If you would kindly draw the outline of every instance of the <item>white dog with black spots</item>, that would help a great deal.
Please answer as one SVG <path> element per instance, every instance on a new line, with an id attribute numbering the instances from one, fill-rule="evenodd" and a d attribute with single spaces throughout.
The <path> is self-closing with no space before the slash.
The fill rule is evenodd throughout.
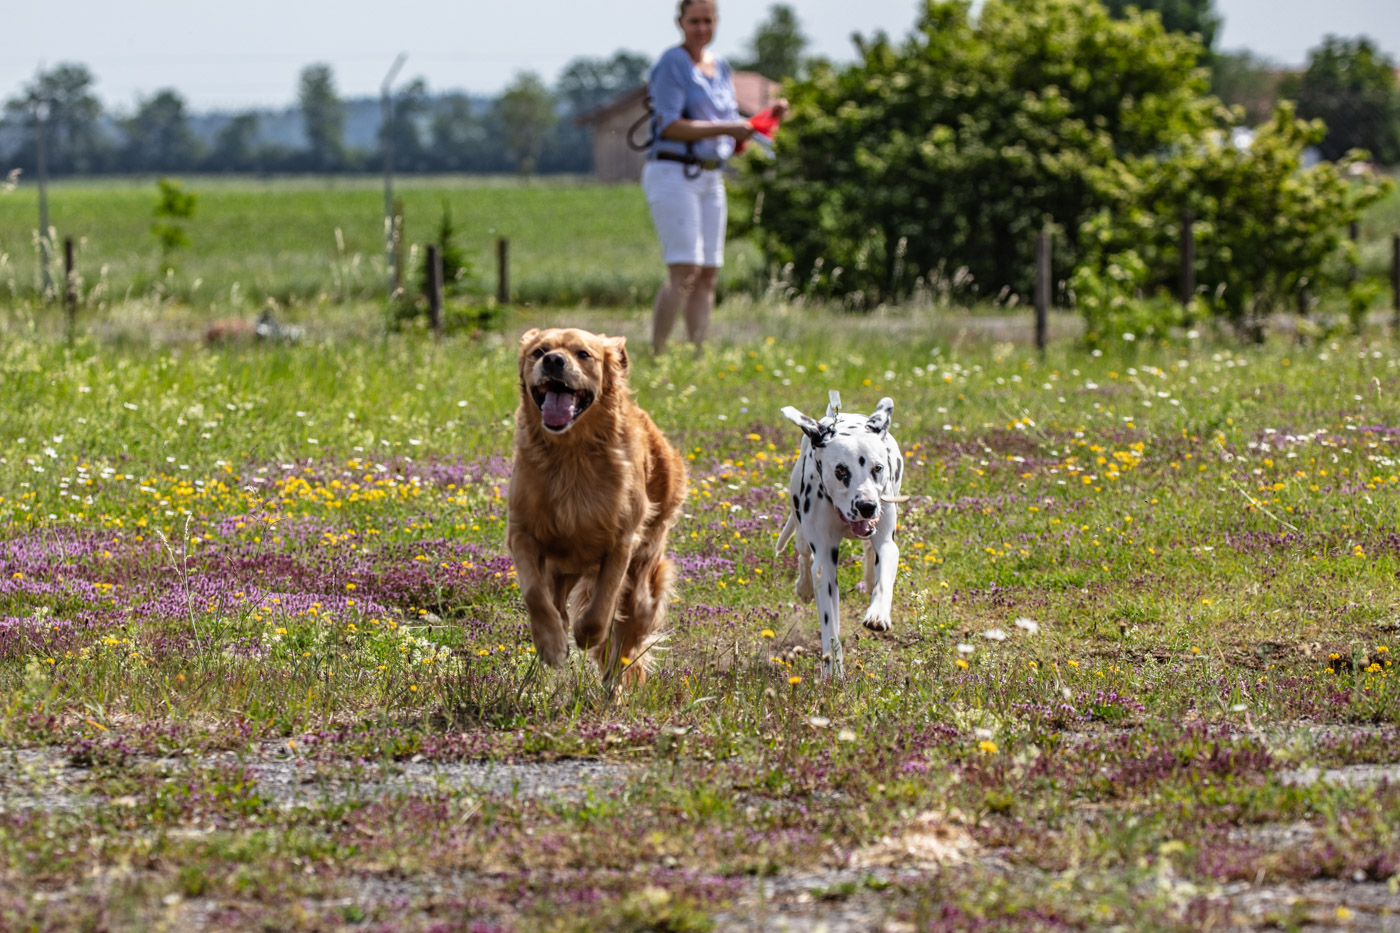
<path id="1" fill-rule="evenodd" d="M 864 582 L 872 597 L 862 623 L 873 631 L 889 631 L 899 551 L 894 539 L 898 503 L 908 500 L 900 494 L 904 463 L 898 444 L 889 433 L 893 404 L 889 397 L 881 399 L 872 415 L 841 414 L 840 394 L 833 389 L 825 416 L 818 422 L 790 405 L 781 411 L 803 431 L 804 436 L 790 482 L 791 512 L 777 540 L 776 553 L 793 539 L 798 558 L 797 596 L 804 601 L 817 600 L 824 674 L 841 678 L 843 667 L 836 569 L 843 537 L 861 540 L 864 546 Z"/>

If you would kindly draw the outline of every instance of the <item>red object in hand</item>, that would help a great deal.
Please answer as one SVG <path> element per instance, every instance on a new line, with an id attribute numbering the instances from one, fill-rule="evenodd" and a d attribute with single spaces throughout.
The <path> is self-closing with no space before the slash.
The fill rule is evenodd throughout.
<path id="1" fill-rule="evenodd" d="M 757 113 L 748 120 L 748 124 L 754 131 L 770 140 L 774 137 L 781 121 L 774 113 L 771 106 Z M 736 147 L 736 153 L 743 151 L 747 143 L 746 139 L 738 143 Z"/>
<path id="2" fill-rule="evenodd" d="M 768 107 L 756 114 L 748 121 L 750 126 L 758 133 L 770 138 L 774 137 L 781 121 L 773 112 L 773 107 Z"/>

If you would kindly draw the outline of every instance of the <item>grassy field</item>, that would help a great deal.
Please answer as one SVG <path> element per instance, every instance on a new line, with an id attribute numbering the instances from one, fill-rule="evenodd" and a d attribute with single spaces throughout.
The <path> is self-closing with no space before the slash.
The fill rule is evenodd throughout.
<path id="1" fill-rule="evenodd" d="M 637 318 L 599 311 L 515 312 L 503 335 L 434 343 L 414 337 L 214 348 L 39 339 L 19 329 L 0 336 L 0 853 L 0 929 L 498 931 L 1395 929 L 1400 920 L 1400 685 L 1392 658 L 1400 649 L 1400 364 L 1387 337 L 1239 350 L 1198 343 L 1082 355 L 1062 341 L 1044 359 L 1010 342 L 971 338 L 929 308 L 854 320 L 813 309 L 757 305 L 726 311 L 721 337 L 708 352 L 652 358 Z M 659 673 L 632 696 L 608 697 L 578 657 L 561 673 L 536 666 L 502 534 L 515 394 L 514 334 L 530 325 L 566 321 L 630 335 L 637 397 L 688 459 L 691 494 L 671 545 L 682 575 Z M 844 682 L 819 679 L 812 608 L 792 601 L 793 555 L 772 553 L 799 435 L 779 407 L 819 411 L 832 387 L 857 411 L 890 394 L 907 467 L 894 631 L 876 638 L 847 621 Z M 850 544 L 840 572 L 847 620 L 860 617 L 859 560 Z"/>
<path id="2" fill-rule="evenodd" d="M 174 275 L 159 279 L 160 251 L 150 231 L 158 192 L 152 179 L 75 181 L 52 185 L 49 198 L 50 221 L 60 250 L 64 237 L 74 237 L 85 298 L 99 311 L 128 299 L 157 296 L 216 311 L 258 310 L 269 297 L 281 305 L 315 308 L 384 295 L 387 283 L 382 182 L 374 178 L 234 179 L 197 177 L 184 180 L 184 187 L 197 195 L 196 215 L 185 226 L 191 243 L 173 254 Z M 649 304 L 664 270 L 639 185 L 599 185 L 570 178 L 531 180 L 460 178 L 399 179 L 394 190 L 404 203 L 405 242 L 421 246 L 435 239 L 445 206 L 451 212 L 459 244 L 471 258 L 481 292 L 496 294 L 496 240 L 503 236 L 511 241 L 511 299 L 523 302 Z M 37 192 L 33 185 L 22 185 L 0 201 L 0 300 L 31 297 L 41 286 L 37 228 Z M 756 251 L 737 243 L 728 256 L 725 282 L 749 284 L 759 270 Z"/>
<path id="3" fill-rule="evenodd" d="M 158 192 L 152 178 L 63 181 L 50 187 L 50 216 L 60 271 L 62 239 L 74 237 L 85 313 L 100 319 L 134 299 L 187 307 L 201 316 L 255 313 L 271 300 L 286 318 L 299 319 L 335 307 L 377 299 L 385 293 L 388 276 L 384 250 L 382 182 L 372 177 L 274 178 L 193 177 L 182 182 L 198 199 L 194 218 L 185 224 L 190 243 L 173 254 L 174 273 L 162 278 L 159 246 L 150 231 Z M 659 252 L 639 185 L 602 185 L 575 178 L 519 179 L 483 177 L 408 178 L 398 180 L 394 191 L 404 200 L 405 242 L 411 244 L 410 267 L 421 261 L 421 248 L 436 237 L 444 209 L 451 210 L 459 244 L 471 258 L 478 295 L 495 296 L 497 282 L 496 238 L 510 238 L 510 295 L 514 302 L 559 306 L 582 304 L 629 307 L 649 305 L 662 275 Z M 0 304 L 29 305 L 41 287 L 35 186 L 23 184 L 0 199 Z M 1400 232 L 1400 188 L 1363 218 L 1359 254 L 1361 273 L 1382 288 L 1375 304 L 1387 307 L 1392 234 Z M 731 242 L 720 290 L 762 296 L 768 286 L 759 254 L 750 242 Z M 410 288 L 418 289 L 419 276 L 408 275 Z M 1326 306 L 1341 300 L 1335 296 L 1323 296 Z"/>

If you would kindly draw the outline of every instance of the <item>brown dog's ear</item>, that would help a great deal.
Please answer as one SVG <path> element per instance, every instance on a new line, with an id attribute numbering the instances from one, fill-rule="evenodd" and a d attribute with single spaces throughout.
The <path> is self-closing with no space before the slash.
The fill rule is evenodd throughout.
<path id="1" fill-rule="evenodd" d="M 614 361 L 620 374 L 626 375 L 630 367 L 630 359 L 625 348 L 626 338 L 620 335 L 619 337 L 609 338 L 607 342 L 610 359 Z"/>
<path id="2" fill-rule="evenodd" d="M 538 328 L 532 328 L 524 333 L 521 338 L 520 342 L 522 345 L 526 344 L 539 334 L 540 332 Z"/>

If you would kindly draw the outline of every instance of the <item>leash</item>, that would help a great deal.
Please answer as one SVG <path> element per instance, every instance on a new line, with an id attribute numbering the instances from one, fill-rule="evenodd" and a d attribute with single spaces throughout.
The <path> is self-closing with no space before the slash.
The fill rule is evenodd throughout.
<path id="1" fill-rule="evenodd" d="M 628 146 L 635 151 L 647 151 L 658 141 L 655 114 L 651 96 L 648 92 L 644 99 L 645 112 L 629 127 L 625 139 Z M 689 180 L 695 180 L 706 167 L 694 153 L 694 141 L 687 141 L 685 154 L 668 154 L 667 161 L 676 161 L 683 164 L 683 176 Z M 638 143 L 634 137 L 637 131 L 644 124 L 649 125 L 649 134 L 645 141 Z"/>

